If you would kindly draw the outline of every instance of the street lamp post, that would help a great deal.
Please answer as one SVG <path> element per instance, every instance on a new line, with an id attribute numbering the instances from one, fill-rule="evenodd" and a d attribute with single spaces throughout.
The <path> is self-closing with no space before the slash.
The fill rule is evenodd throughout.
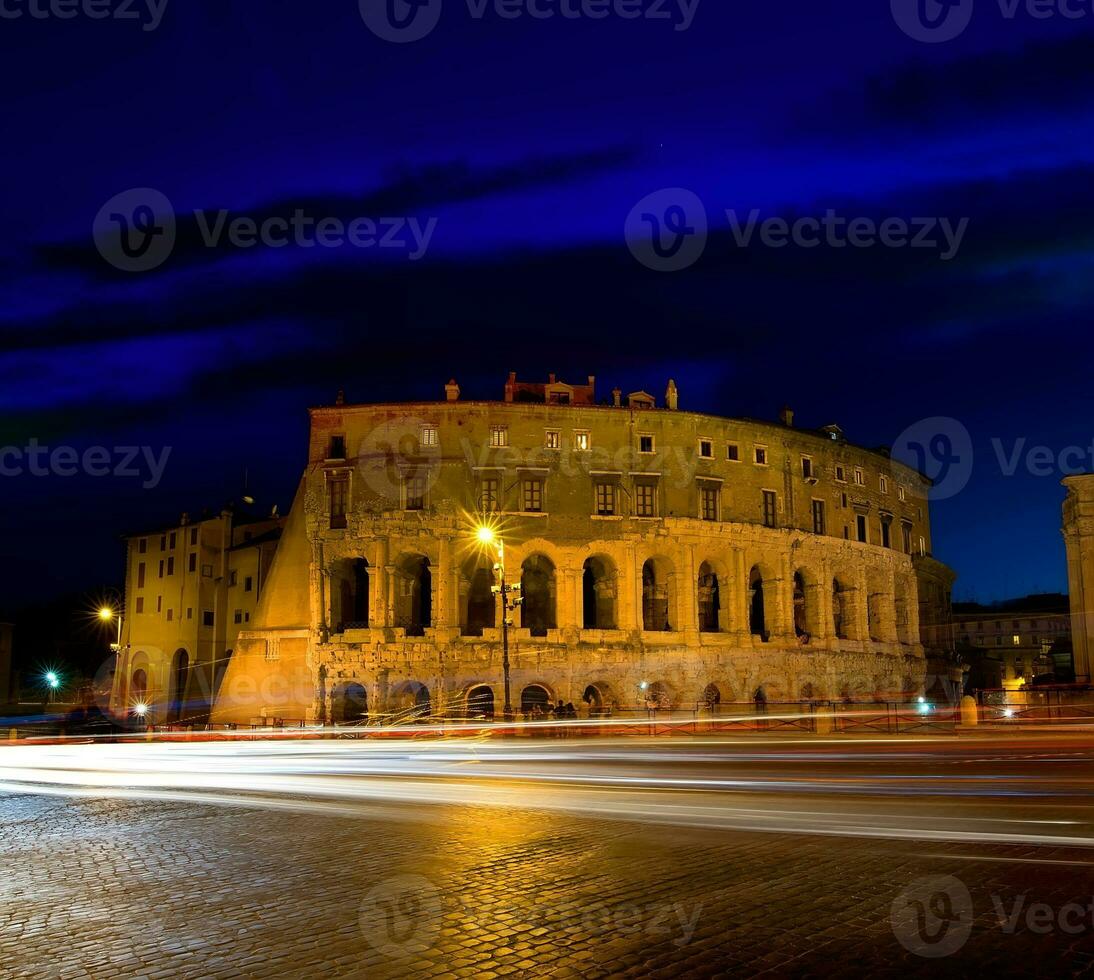
<path id="1" fill-rule="evenodd" d="M 110 644 L 111 652 L 115 654 L 114 675 L 112 683 L 112 694 L 115 701 L 120 698 L 119 682 L 124 680 L 126 666 L 123 661 L 122 633 L 123 629 L 123 615 L 121 611 L 116 611 L 113 607 L 105 605 L 98 610 L 99 618 L 104 624 L 116 619 L 117 623 L 117 630 L 116 641 Z"/>
<path id="2" fill-rule="evenodd" d="M 485 546 L 496 545 L 496 560 L 493 570 L 498 574 L 499 584 L 491 587 L 494 594 L 500 596 L 502 609 L 502 660 L 504 683 L 504 698 L 503 717 L 506 722 L 511 722 L 515 717 L 512 709 L 508 630 L 511 623 L 509 614 L 522 604 L 521 584 L 507 582 L 505 575 L 504 550 L 504 543 L 500 536 L 490 527 L 483 525 L 477 531 L 478 540 Z"/>

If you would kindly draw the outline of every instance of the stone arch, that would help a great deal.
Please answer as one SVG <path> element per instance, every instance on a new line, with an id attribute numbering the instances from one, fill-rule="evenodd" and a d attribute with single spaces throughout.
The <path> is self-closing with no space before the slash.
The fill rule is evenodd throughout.
<path id="1" fill-rule="evenodd" d="M 729 628 L 728 613 L 729 609 L 728 592 L 728 577 L 723 566 L 719 562 L 712 560 L 704 560 L 699 566 L 697 578 L 698 624 L 699 632 L 726 632 Z"/>
<path id="2" fill-rule="evenodd" d="M 396 686 L 391 693 L 389 700 L 391 711 L 402 719 L 409 719 L 429 716 L 432 708 L 430 690 L 425 684 L 415 680 L 407 680 Z"/>
<path id="3" fill-rule="evenodd" d="M 520 696 L 520 709 L 523 714 L 530 715 L 537 709 L 545 714 L 550 710 L 552 702 L 551 693 L 543 684 L 533 683 L 524 687 Z"/>
<path id="4" fill-rule="evenodd" d="M 769 599 L 765 591 L 765 581 L 762 567 L 757 564 L 752 567 L 749 573 L 748 588 L 749 626 L 751 635 L 760 638 L 762 642 L 767 642 L 770 638 L 770 632 L 768 607 Z"/>
<path id="5" fill-rule="evenodd" d="M 395 606 L 395 626 L 404 628 L 408 636 L 422 636 L 427 628 L 432 627 L 432 573 L 429 557 L 415 553 L 405 553 L 396 560 L 394 577 L 396 585 Z"/>
<path id="6" fill-rule="evenodd" d="M 368 702 L 366 688 L 355 680 L 338 685 L 335 689 L 332 701 L 332 714 L 334 722 L 351 724 L 358 723 L 368 718 Z"/>
<path id="7" fill-rule="evenodd" d="M 497 583 L 493 559 L 484 553 L 469 558 L 462 567 L 461 591 L 464 595 L 462 601 L 461 634 L 468 636 L 482 636 L 485 629 L 493 629 L 496 625 L 498 597 L 492 590 Z"/>
<path id="8" fill-rule="evenodd" d="M 615 629 L 617 625 L 616 605 L 618 585 L 618 573 L 614 562 L 606 555 L 599 554 L 588 557 L 583 563 L 582 576 L 582 628 L 606 630 Z"/>
<path id="9" fill-rule="evenodd" d="M 670 560 L 661 556 L 647 558 L 642 567 L 642 626 L 644 631 L 659 632 L 671 631 L 674 606 L 674 569 Z"/>
<path id="10" fill-rule="evenodd" d="M 188 652 L 180 647 L 173 656 L 168 680 L 167 721 L 181 721 L 185 713 L 186 700 L 190 676 L 190 658 Z"/>
<path id="11" fill-rule="evenodd" d="M 700 703 L 712 711 L 716 710 L 722 701 L 722 694 L 717 684 L 711 682 L 706 685 L 703 690 L 700 697 Z"/>
<path id="12" fill-rule="evenodd" d="M 661 679 L 650 684 L 645 692 L 646 705 L 658 710 L 671 710 L 675 704 L 675 696 L 669 684 Z"/>
<path id="13" fill-rule="evenodd" d="M 472 718 L 483 718 L 489 720 L 493 720 L 495 716 L 495 698 L 493 689 L 490 685 L 480 684 L 469 688 L 466 698 L 466 714 Z"/>
<path id="14" fill-rule="evenodd" d="M 617 707 L 619 702 L 613 687 L 608 681 L 597 680 L 586 685 L 581 700 L 589 706 L 590 715 L 610 714 L 613 709 Z"/>
<path id="15" fill-rule="evenodd" d="M 132 672 L 130 679 L 128 697 L 129 707 L 148 703 L 149 685 L 148 673 L 145 666 L 137 666 Z"/>
<path id="16" fill-rule="evenodd" d="M 348 629 L 367 629 L 369 625 L 369 565 L 366 559 L 359 557 L 335 561 L 332 565 L 330 574 L 331 630 L 336 633 L 341 633 Z"/>
<path id="17" fill-rule="evenodd" d="M 521 566 L 521 627 L 530 630 L 532 636 L 546 636 L 548 631 L 557 628 L 556 614 L 557 604 L 557 580 L 555 563 L 545 554 L 535 553 L 525 558 Z"/>

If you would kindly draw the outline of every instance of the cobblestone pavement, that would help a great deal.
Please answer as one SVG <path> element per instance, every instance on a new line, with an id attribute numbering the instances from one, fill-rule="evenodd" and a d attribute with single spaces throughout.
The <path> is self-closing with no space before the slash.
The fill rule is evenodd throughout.
<path id="1" fill-rule="evenodd" d="M 1094 948 L 1094 853 L 1079 848 L 888 841 L 686 828 L 499 808 L 283 803 L 275 807 L 204 805 L 188 802 L 8 794 L 0 796 L 0 977 L 257 977 L 734 976 L 1077 975 L 1090 973 Z M 928 959 L 910 952 L 920 913 L 928 915 L 924 951 L 951 955 Z"/>

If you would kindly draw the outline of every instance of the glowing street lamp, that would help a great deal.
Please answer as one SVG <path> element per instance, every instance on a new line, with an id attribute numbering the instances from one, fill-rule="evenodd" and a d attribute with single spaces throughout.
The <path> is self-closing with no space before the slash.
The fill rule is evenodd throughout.
<path id="1" fill-rule="evenodd" d="M 496 547 L 496 560 L 493 570 L 498 574 L 500 583 L 491 587 L 493 594 L 501 596 L 502 614 L 502 632 L 503 656 L 502 661 L 504 681 L 504 699 L 503 716 L 506 722 L 512 721 L 514 717 L 511 698 L 510 664 L 508 642 L 508 629 L 511 624 L 510 613 L 522 603 L 520 584 L 507 583 L 505 576 L 504 555 L 504 544 L 499 534 L 490 525 L 478 525 L 474 536 L 482 547 Z"/>

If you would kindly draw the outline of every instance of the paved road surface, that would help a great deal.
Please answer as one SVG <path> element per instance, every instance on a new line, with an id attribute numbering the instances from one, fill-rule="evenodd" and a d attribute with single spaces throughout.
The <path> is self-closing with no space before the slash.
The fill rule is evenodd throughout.
<path id="1" fill-rule="evenodd" d="M 1094 971 L 1094 739 L 1075 737 L 796 740 L 755 735 L 738 738 L 585 741 L 572 740 L 150 744 L 0 748 L 0 976 L 68 977 L 729 976 L 1080 975 Z"/>

